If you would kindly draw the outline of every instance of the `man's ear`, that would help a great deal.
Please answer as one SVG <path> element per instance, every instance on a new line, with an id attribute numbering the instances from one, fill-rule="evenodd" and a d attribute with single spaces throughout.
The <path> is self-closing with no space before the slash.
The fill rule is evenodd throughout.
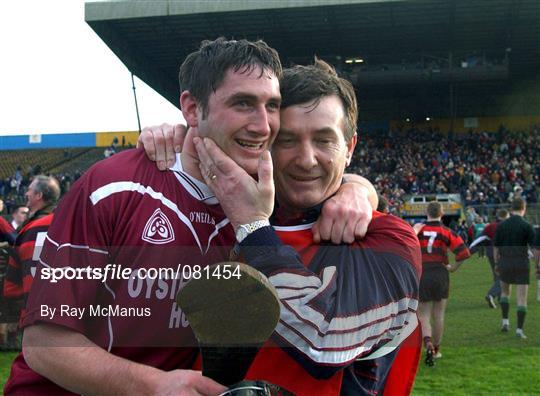
<path id="1" fill-rule="evenodd" d="M 195 97 L 188 91 L 183 91 L 180 97 L 180 107 L 182 111 L 184 117 L 189 127 L 198 127 L 198 103 Z"/>
<path id="2" fill-rule="evenodd" d="M 357 134 L 355 133 L 347 145 L 347 156 L 346 154 L 347 161 L 346 166 L 349 166 L 352 159 L 352 157 L 357 141 Z"/>

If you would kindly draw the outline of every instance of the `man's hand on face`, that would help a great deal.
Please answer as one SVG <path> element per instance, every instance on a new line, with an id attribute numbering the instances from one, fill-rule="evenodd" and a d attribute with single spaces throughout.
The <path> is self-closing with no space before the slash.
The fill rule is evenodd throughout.
<path id="1" fill-rule="evenodd" d="M 194 143 L 199 156 L 201 173 L 206 183 L 213 191 L 235 230 L 242 224 L 247 224 L 257 220 L 267 220 L 272 213 L 274 205 L 274 195 L 273 170 L 270 152 L 266 150 L 259 160 L 258 175 L 258 182 L 229 157 L 209 138 L 202 139 L 195 137 Z"/>
<path id="2" fill-rule="evenodd" d="M 372 207 L 369 200 L 369 192 L 363 185 L 356 183 L 345 183 L 340 188 L 337 194 L 330 199 L 324 204 L 320 218 L 313 228 L 314 240 L 317 244 L 322 240 L 330 240 L 334 243 L 351 243 L 355 240 L 364 237 L 372 217 Z M 180 124 L 176 125 L 162 124 L 163 125 L 144 128 L 137 142 L 137 148 L 144 147 L 146 154 L 150 160 L 157 162 L 158 169 L 165 170 L 173 165 L 175 160 L 175 154 L 181 152 L 188 127 Z M 242 169 L 229 159 L 238 174 L 247 180 L 255 181 Z M 215 190 L 214 192 L 222 204 L 227 204 L 226 197 L 220 197 Z M 237 224 L 246 224 L 260 218 L 255 218 L 250 221 L 246 221 Z M 210 187 L 214 190 L 211 181 L 206 180 Z M 215 148 L 225 157 L 227 157 L 216 146 Z"/>
<path id="3" fill-rule="evenodd" d="M 333 244 L 347 243 L 351 243 L 364 237 L 372 217 L 372 213 L 373 209 L 368 198 L 368 192 L 367 188 L 356 183 L 345 183 L 340 188 L 336 194 L 325 202 L 322 209 L 321 215 L 312 230 L 313 234 L 314 242 L 318 243 L 322 240 L 331 240 Z"/>
<path id="4" fill-rule="evenodd" d="M 176 153 L 181 153 L 187 130 L 186 126 L 179 124 L 173 126 L 165 123 L 161 125 L 144 128 L 139 136 L 136 147 L 138 148 L 143 147 L 149 159 L 157 163 L 158 169 L 163 171 L 174 165 L 176 157 Z"/>

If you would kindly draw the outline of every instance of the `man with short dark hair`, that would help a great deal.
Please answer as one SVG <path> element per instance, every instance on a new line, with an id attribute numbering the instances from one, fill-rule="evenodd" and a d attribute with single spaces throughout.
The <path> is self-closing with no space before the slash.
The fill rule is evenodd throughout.
<path id="1" fill-rule="evenodd" d="M 523 331 L 527 308 L 527 297 L 530 274 L 530 268 L 528 252 L 529 247 L 533 248 L 535 244 L 535 231 L 531 224 L 523 219 L 526 211 L 526 202 L 521 198 L 515 198 L 511 204 L 511 214 L 509 218 L 498 225 L 495 236 L 494 247 L 494 256 L 496 268 L 500 275 L 501 293 L 500 303 L 502 314 L 502 322 L 501 331 L 509 332 L 509 300 L 511 293 L 511 285 L 516 284 L 517 320 L 516 336 L 522 339 L 527 338 Z"/>
<path id="2" fill-rule="evenodd" d="M 40 258 L 42 275 L 49 268 L 56 269 L 105 270 L 114 263 L 130 270 L 130 278 L 85 278 L 83 282 L 63 277 L 54 282 L 36 279 L 28 302 L 28 314 L 24 319 L 24 354 L 15 361 L 6 389 L 11 393 L 98 394 L 219 394 L 226 388 L 190 369 L 197 354 L 197 345 L 188 323 L 175 301 L 176 293 L 186 280 L 181 277 L 152 279 L 140 277 L 140 270 L 187 268 L 191 271 L 228 259 L 234 233 L 216 198 L 205 183 L 194 144 L 195 136 L 210 137 L 249 174 L 257 173 L 259 159 L 267 150 L 279 127 L 281 65 L 276 51 L 261 41 L 219 39 L 205 43 L 183 63 L 180 70 L 181 106 L 185 118 L 192 127 L 186 138 L 183 152 L 169 172 L 159 172 L 140 150 L 126 150 L 91 167 L 74 185 L 61 202 Z M 91 316 L 87 310 L 78 317 L 40 314 L 40 305 L 57 309 L 65 305 L 79 310 L 94 304 L 132 308 L 152 317 L 136 319 L 105 315 Z"/>
<path id="3" fill-rule="evenodd" d="M 469 257 L 470 253 L 461 237 L 447 227 L 443 225 L 442 220 L 444 213 L 440 202 L 429 202 L 427 209 L 427 223 L 415 227 L 422 250 L 422 264 L 423 270 L 420 285 L 419 319 L 421 324 L 426 352 L 426 364 L 432 366 L 435 358 L 441 358 L 440 346 L 444 330 L 444 316 L 449 294 L 449 272 L 454 272 L 459 268 L 463 261 Z M 448 249 L 455 254 L 455 263 L 450 265 L 448 261 Z"/>
<path id="4" fill-rule="evenodd" d="M 314 65 L 285 69 L 281 82 L 282 102 L 280 130 L 272 147 L 273 168 L 268 156 L 260 161 L 257 182 L 224 154 L 211 139 L 195 139 L 204 178 L 215 193 L 237 233 L 240 250 L 249 265 L 267 275 L 276 288 L 282 303 L 281 317 L 272 340 L 261 349 L 247 375 L 249 379 L 263 379 L 280 385 L 298 395 L 374 394 L 382 392 L 401 342 L 417 329 L 416 312 L 420 258 L 418 242 L 410 227 L 399 218 L 375 212 L 364 239 L 348 244 L 315 243 L 313 239 L 312 227 L 321 211 L 321 206 L 337 192 L 356 143 L 356 122 L 357 106 L 353 87 L 349 82 L 338 77 L 334 69 L 323 61 L 316 60 Z M 410 390 L 418 362 L 413 358 L 400 367 L 398 394 L 407 394 Z M 276 208 L 273 214 L 274 202 L 274 182 L 276 193 Z"/>
<path id="5" fill-rule="evenodd" d="M 27 206 L 23 205 L 18 205 L 16 206 L 15 206 L 12 212 L 12 218 L 11 223 L 12 227 L 16 230 L 25 222 L 28 217 L 29 213 L 29 209 Z"/>

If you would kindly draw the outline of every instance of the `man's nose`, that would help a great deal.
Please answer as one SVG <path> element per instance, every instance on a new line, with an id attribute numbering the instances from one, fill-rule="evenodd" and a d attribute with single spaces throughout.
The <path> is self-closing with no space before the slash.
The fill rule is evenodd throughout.
<path id="1" fill-rule="evenodd" d="M 316 152 L 312 144 L 308 143 L 302 143 L 299 147 L 295 163 L 300 167 L 305 170 L 310 170 L 316 166 L 318 162 L 316 156 Z"/>
<path id="2" fill-rule="evenodd" d="M 255 133 L 259 135 L 265 136 L 270 135 L 271 131 L 270 122 L 270 116 L 268 113 L 268 111 L 264 105 L 259 105 L 261 106 L 257 106 L 256 111 L 252 115 L 252 117 L 248 126 L 248 130 Z"/>

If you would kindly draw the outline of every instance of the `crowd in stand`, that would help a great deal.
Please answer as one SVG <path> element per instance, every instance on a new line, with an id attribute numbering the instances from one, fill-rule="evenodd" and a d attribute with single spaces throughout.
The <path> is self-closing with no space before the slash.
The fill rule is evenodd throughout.
<path id="1" fill-rule="evenodd" d="M 358 144 L 349 170 L 367 177 L 373 183 L 380 194 L 387 198 L 391 207 L 398 207 L 405 194 L 448 193 L 461 193 L 465 206 L 509 203 L 517 192 L 530 203 L 537 203 L 540 196 L 540 148 L 540 128 L 535 128 L 530 131 L 511 132 L 501 127 L 498 132 L 472 132 L 465 134 L 445 134 L 433 129 L 411 129 L 367 132 L 360 131 Z M 7 214 L 16 205 L 24 202 L 24 193 L 35 172 L 22 172 L 20 166 L 10 177 L 0 181 L 0 195 L 6 204 Z M 80 171 L 55 175 L 60 183 L 62 192 L 67 191 L 72 183 L 81 175 Z"/>
<path id="2" fill-rule="evenodd" d="M 388 199 L 390 206 L 398 206 L 404 194 L 449 193 L 460 193 L 466 206 L 509 203 L 517 192 L 530 203 L 538 202 L 540 191 L 540 127 L 524 132 L 511 132 L 501 127 L 498 132 L 472 132 L 465 134 L 443 134 L 436 130 L 422 130 L 416 129 L 381 131 L 359 134 L 359 141 L 352 161 L 350 170 L 368 178 L 379 192 Z"/>
<path id="3" fill-rule="evenodd" d="M 30 183 L 35 175 L 40 174 L 41 167 L 34 167 L 25 172 L 21 171 L 19 166 L 12 176 L 0 180 L 0 198 L 4 201 L 5 209 L 4 214 L 11 214 L 14 208 L 26 202 L 25 194 Z M 68 191 L 72 183 L 78 179 L 81 176 L 82 172 L 78 170 L 74 170 L 73 172 L 67 172 L 58 174 L 50 175 L 55 177 L 59 181 L 62 193 L 62 194 Z"/>

